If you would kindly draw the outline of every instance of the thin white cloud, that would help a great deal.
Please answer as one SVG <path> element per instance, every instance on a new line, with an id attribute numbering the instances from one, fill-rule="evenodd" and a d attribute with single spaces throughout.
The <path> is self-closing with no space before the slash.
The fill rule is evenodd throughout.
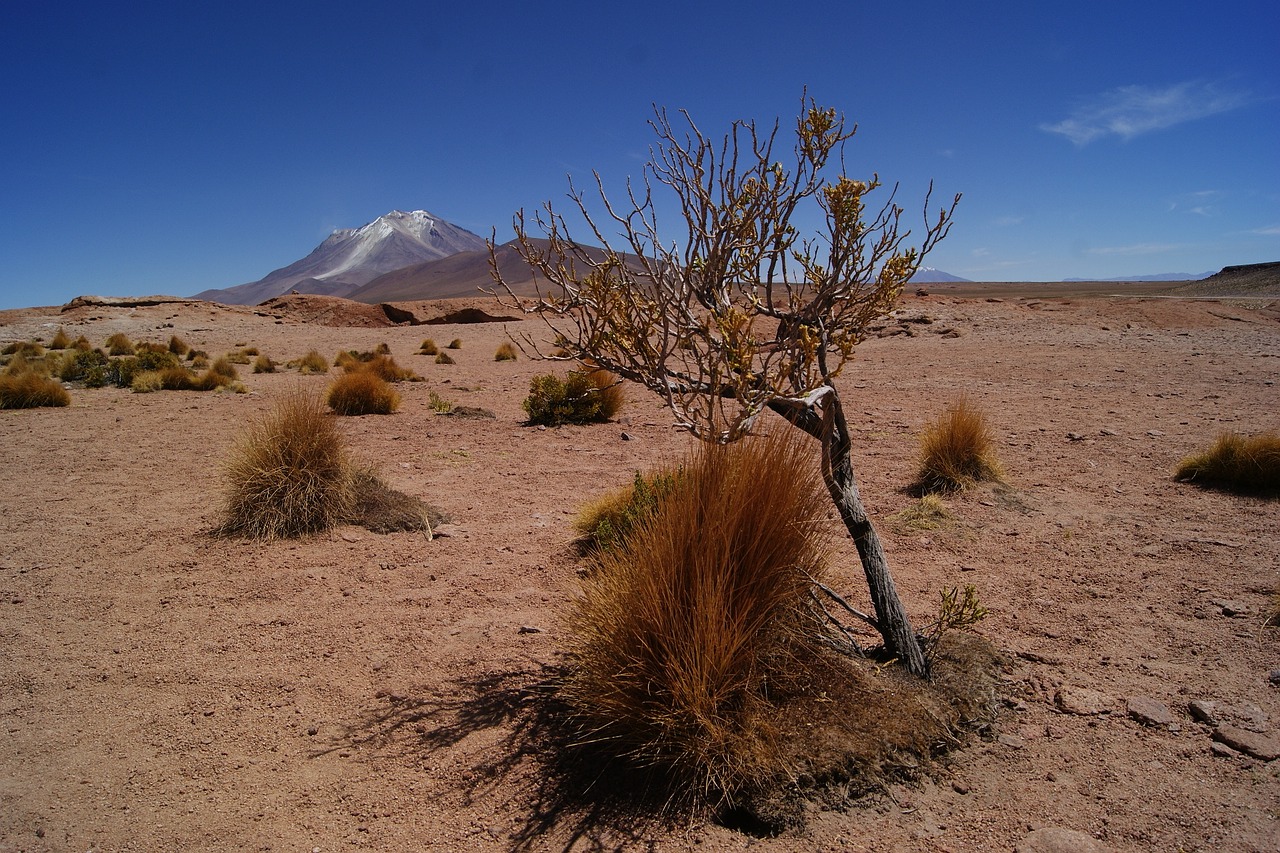
<path id="1" fill-rule="evenodd" d="M 1265 236 L 1280 236 L 1280 224 L 1253 229 L 1248 233 Z"/>
<path id="2" fill-rule="evenodd" d="M 1025 217 L 1021 216 L 1007 215 L 998 217 L 993 222 L 993 224 L 1000 227 L 1008 227 L 1018 225 L 1023 222 Z"/>
<path id="3" fill-rule="evenodd" d="M 1086 254 L 1106 256 L 1129 256 L 1159 254 L 1184 248 L 1177 244 L 1155 243 L 1142 243 L 1125 246 L 1091 248 L 1086 250 Z"/>
<path id="4" fill-rule="evenodd" d="M 1111 135 L 1127 140 L 1142 134 L 1164 129 L 1186 122 L 1236 109 L 1249 103 L 1251 99 L 1247 93 L 1223 90 L 1214 84 L 1202 81 L 1187 81 L 1161 89 L 1135 85 L 1122 87 L 1093 96 L 1077 107 L 1071 115 L 1057 123 L 1039 125 L 1040 130 L 1064 136 L 1078 146 L 1083 146 L 1099 138 Z"/>

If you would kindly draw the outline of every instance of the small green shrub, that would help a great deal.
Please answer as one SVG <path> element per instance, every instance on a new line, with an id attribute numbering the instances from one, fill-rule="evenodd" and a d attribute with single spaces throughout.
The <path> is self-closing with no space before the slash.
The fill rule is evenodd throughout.
<path id="1" fill-rule="evenodd" d="M 429 392 L 429 404 L 432 410 L 439 414 L 446 414 L 454 410 L 455 404 L 452 402 L 442 397 L 435 391 Z"/>
<path id="2" fill-rule="evenodd" d="M 60 378 L 65 381 L 75 381 L 82 382 L 90 387 L 100 387 L 106 383 L 107 379 L 106 369 L 109 359 L 105 353 L 100 350 L 86 350 L 76 349 L 72 357 L 64 359 L 60 367 Z"/>
<path id="3" fill-rule="evenodd" d="M 1280 493 L 1280 433 L 1268 432 L 1248 437 L 1229 432 L 1221 435 L 1208 451 L 1189 456 L 1181 462 L 1175 474 L 1175 479 L 1211 488 L 1246 493 Z"/>
<path id="4" fill-rule="evenodd" d="M 66 389 L 58 381 L 35 372 L 24 372 L 16 375 L 8 373 L 0 375 L 0 409 L 18 409 L 42 407 L 64 407 L 70 404 L 70 396 Z"/>
<path id="5" fill-rule="evenodd" d="M 390 414 L 397 410 L 401 400 L 400 396 L 391 385 L 374 373 L 365 371 L 358 371 L 345 374 L 336 379 L 329 388 L 326 398 L 327 405 L 338 414 L 353 416 L 372 414 Z"/>
<path id="6" fill-rule="evenodd" d="M 661 500 L 676 488 L 682 473 L 680 469 L 658 471 L 647 476 L 637 472 L 631 485 L 609 493 L 584 505 L 574 519 L 574 527 L 589 542 L 599 548 L 615 548 L 636 526 L 655 514 Z"/>
<path id="7" fill-rule="evenodd" d="M 564 380 L 550 374 L 535 376 L 531 382 L 529 395 L 522 404 L 529 417 L 528 423 L 534 425 L 558 426 L 564 424 L 584 424 L 608 421 L 616 415 L 622 403 L 621 392 L 612 375 L 603 370 L 571 371 Z"/>

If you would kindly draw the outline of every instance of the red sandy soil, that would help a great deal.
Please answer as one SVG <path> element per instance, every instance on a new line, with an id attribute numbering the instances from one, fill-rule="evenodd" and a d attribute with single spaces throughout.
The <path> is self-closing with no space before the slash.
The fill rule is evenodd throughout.
<path id="1" fill-rule="evenodd" d="M 520 425 L 530 378 L 548 365 L 492 360 L 511 324 L 369 328 L 325 326 L 199 303 L 0 312 L 0 341 L 51 337 L 59 325 L 100 345 L 113 331 L 163 343 L 174 333 L 214 355 L 248 344 L 279 360 L 385 343 L 426 381 L 400 385 L 405 401 L 397 415 L 342 419 L 341 430 L 392 486 L 441 507 L 456 520 L 438 539 L 344 527 L 329 536 L 270 543 L 215 538 L 224 457 L 243 427 L 296 387 L 321 393 L 327 377 L 243 374 L 249 394 L 73 389 L 70 408 L 0 412 L 0 851 L 643 849 L 647 850 L 1010 851 L 1045 826 L 1076 830 L 1112 850 L 1280 850 L 1280 763 L 1218 745 L 1187 704 L 1203 699 L 1262 754 L 1280 738 L 1280 632 L 1263 626 L 1280 582 L 1280 502 L 1210 492 L 1172 481 L 1175 465 L 1227 429 L 1250 433 L 1280 427 L 1280 314 L 1266 301 L 1178 300 L 1002 290 L 997 298 L 930 285 L 931 296 L 904 299 L 908 333 L 869 338 L 840 382 L 855 432 L 864 496 L 882 531 L 900 590 L 916 623 L 928 623 L 943 587 L 974 583 L 992 615 L 977 629 L 1009 655 L 999 724 L 916 782 L 896 783 L 845 811 L 812 810 L 806 830 L 763 840 L 694 820 L 625 830 L 565 816 L 543 828 L 535 815 L 538 764 L 504 760 L 516 722 L 502 708 L 461 718 L 457 711 L 490 684 L 533 684 L 561 660 L 563 604 L 579 589 L 570 521 L 581 502 L 690 447 L 655 398 L 635 388 L 620 423 L 541 430 Z M 957 526 L 927 531 L 896 527 L 887 516 L 910 505 L 918 433 L 961 391 L 988 412 L 1008 481 L 946 498 Z M 837 548 L 837 586 L 869 610 L 852 545 Z M 429 392 L 496 412 L 495 421 L 435 416 Z M 452 367 L 413 354 L 425 337 L 464 341 Z M 1168 720 L 1146 725 L 1128 711 L 1135 697 L 1165 706 Z"/>

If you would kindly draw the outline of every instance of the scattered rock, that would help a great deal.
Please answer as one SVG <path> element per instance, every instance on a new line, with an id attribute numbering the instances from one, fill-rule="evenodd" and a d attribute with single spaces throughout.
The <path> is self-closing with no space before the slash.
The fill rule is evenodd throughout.
<path id="1" fill-rule="evenodd" d="M 1280 669 L 1272 669 L 1269 675 L 1269 680 L 1272 686 L 1276 686 L 1280 687 Z"/>
<path id="2" fill-rule="evenodd" d="M 1116 436 L 1117 432 L 1115 430 L 1108 428 L 1103 428 L 1099 430 L 1099 434 L 1105 436 Z"/>
<path id="3" fill-rule="evenodd" d="M 1025 739 L 1017 735 L 1009 734 L 1001 734 L 996 738 L 999 743 L 1012 749 L 1022 749 L 1026 744 Z"/>
<path id="4" fill-rule="evenodd" d="M 1214 731 L 1212 736 L 1214 740 L 1253 757 L 1265 761 L 1270 761 L 1280 758 L 1280 739 L 1228 725 L 1220 725 Z"/>
<path id="5" fill-rule="evenodd" d="M 518 634 L 531 634 L 542 633 L 542 629 L 534 626 L 523 625 L 518 628 Z"/>
<path id="6" fill-rule="evenodd" d="M 1076 432 L 1067 432 L 1067 437 L 1070 441 L 1075 442 L 1083 441 L 1086 437 L 1084 435 Z"/>
<path id="7" fill-rule="evenodd" d="M 1215 606 L 1219 608 L 1223 616 L 1230 618 L 1242 618 L 1248 616 L 1249 610 L 1247 606 L 1235 601 L 1219 599 L 1214 599 L 1210 602 Z"/>
<path id="8" fill-rule="evenodd" d="M 625 431 L 623 431 L 620 436 L 622 441 L 629 441 L 633 440 L 633 436 L 629 433 Z"/>
<path id="9" fill-rule="evenodd" d="M 968 785 L 958 780 L 954 780 L 951 784 L 952 789 L 957 793 L 964 795 L 969 793 L 971 789 Z"/>
<path id="10" fill-rule="evenodd" d="M 1198 699 L 1188 703 L 1188 711 L 1193 719 L 1211 726 L 1219 726 L 1220 720 L 1216 704 L 1212 700 Z"/>
<path id="11" fill-rule="evenodd" d="M 1210 752 L 1217 757 L 1224 758 L 1235 758 L 1240 757 L 1240 753 L 1219 742 L 1215 741 L 1210 744 Z"/>
<path id="12" fill-rule="evenodd" d="M 1166 435 L 1163 431 L 1152 429 L 1154 430 L 1148 430 L 1146 434 L 1151 437 L 1160 437 Z"/>
<path id="13" fill-rule="evenodd" d="M 1055 703 L 1059 709 L 1066 713 L 1083 716 L 1088 716 L 1109 713 L 1111 703 L 1108 697 L 1096 691 L 1086 688 L 1060 688 L 1055 695 Z"/>
<path id="14" fill-rule="evenodd" d="M 1166 705 L 1148 697 L 1137 696 L 1127 699 L 1127 709 L 1129 716 L 1144 725 L 1166 727 L 1176 722 L 1174 715 Z"/>
<path id="15" fill-rule="evenodd" d="M 1088 834 L 1079 831 L 1053 827 L 1046 827 L 1031 832 L 1015 847 L 1015 853 L 1107 853 L 1108 848 Z"/>

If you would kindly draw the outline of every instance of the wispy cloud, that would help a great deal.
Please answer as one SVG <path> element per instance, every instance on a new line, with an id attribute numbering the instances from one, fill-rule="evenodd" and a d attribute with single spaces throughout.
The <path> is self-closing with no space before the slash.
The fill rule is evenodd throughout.
<path id="1" fill-rule="evenodd" d="M 996 218 L 993 222 L 994 225 L 1001 227 L 1009 227 L 1021 224 L 1025 217 L 1013 215 L 1004 215 Z"/>
<path id="2" fill-rule="evenodd" d="M 1093 96 L 1078 106 L 1070 116 L 1057 123 L 1039 125 L 1041 130 L 1065 136 L 1078 146 L 1083 146 L 1101 137 L 1112 135 L 1128 140 L 1136 136 L 1242 107 L 1251 101 L 1251 96 L 1244 92 L 1224 90 L 1212 83 L 1201 81 L 1187 81 L 1164 88 L 1154 88 L 1135 85 L 1122 87 Z"/>
<path id="3" fill-rule="evenodd" d="M 1185 248 L 1179 244 L 1157 243 L 1141 243 L 1124 246 L 1091 248 L 1086 250 L 1087 254 L 1103 256 L 1130 256 L 1159 254 Z"/>
<path id="4" fill-rule="evenodd" d="M 1253 229 L 1248 233 L 1265 236 L 1276 236 L 1280 235 L 1280 224 Z"/>

